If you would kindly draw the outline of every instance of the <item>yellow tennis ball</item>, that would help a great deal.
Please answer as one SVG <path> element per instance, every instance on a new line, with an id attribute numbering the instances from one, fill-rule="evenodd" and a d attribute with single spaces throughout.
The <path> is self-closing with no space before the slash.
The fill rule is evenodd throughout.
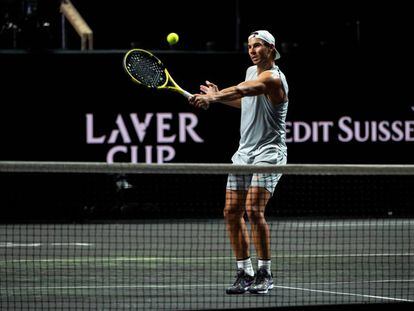
<path id="1" fill-rule="evenodd" d="M 174 45 L 178 43 L 179 39 L 179 37 L 177 33 L 171 32 L 173 33 L 168 34 L 167 38 L 167 42 L 171 45 Z"/>

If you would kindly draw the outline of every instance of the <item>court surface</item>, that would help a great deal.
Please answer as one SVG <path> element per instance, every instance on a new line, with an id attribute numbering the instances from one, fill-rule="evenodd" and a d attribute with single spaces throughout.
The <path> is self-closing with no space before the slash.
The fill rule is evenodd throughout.
<path id="1" fill-rule="evenodd" d="M 220 309 L 331 304 L 414 302 L 414 254 L 413 243 L 414 219 L 345 220 L 270 220 L 273 259 L 272 264 L 275 287 L 268 295 L 259 296 L 247 294 L 239 296 L 227 296 L 224 289 L 234 280 L 235 264 L 226 234 L 224 222 L 220 219 L 202 220 L 144 221 L 135 223 L 63 224 L 24 224 L 0 225 L 0 309 L 16 310 L 27 309 L 97 309 L 102 310 L 125 309 Z M 252 257 L 256 268 L 255 255 L 253 249 Z"/>

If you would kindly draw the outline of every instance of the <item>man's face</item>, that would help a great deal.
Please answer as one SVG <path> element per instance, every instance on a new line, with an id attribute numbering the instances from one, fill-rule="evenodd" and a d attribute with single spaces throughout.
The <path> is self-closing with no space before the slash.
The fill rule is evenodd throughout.
<path id="1" fill-rule="evenodd" d="M 265 42 L 258 38 L 250 38 L 248 42 L 248 52 L 251 59 L 254 65 L 256 65 L 263 62 L 267 62 L 272 56 L 272 48 L 267 45 L 265 45 Z"/>

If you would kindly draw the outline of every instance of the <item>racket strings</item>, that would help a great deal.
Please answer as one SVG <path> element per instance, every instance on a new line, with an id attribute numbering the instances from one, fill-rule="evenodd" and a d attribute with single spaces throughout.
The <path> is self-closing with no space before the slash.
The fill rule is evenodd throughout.
<path id="1" fill-rule="evenodd" d="M 150 55 L 138 52 L 134 53 L 131 53 L 128 58 L 126 63 L 126 67 L 132 76 L 140 82 L 148 87 L 156 87 L 160 86 L 164 84 L 166 80 L 166 76 L 164 71 L 164 67 L 160 64 L 158 60 Z"/>

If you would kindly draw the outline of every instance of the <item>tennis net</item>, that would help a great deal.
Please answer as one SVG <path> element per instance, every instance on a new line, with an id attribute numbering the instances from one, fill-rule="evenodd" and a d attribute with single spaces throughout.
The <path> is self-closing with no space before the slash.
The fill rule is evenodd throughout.
<path id="1" fill-rule="evenodd" d="M 0 181 L 2 185 L 0 237 L 0 310 L 75 310 L 162 309 L 170 310 L 237 309 L 346 305 L 365 304 L 374 306 L 410 304 L 414 302 L 414 249 L 413 245 L 414 217 L 412 193 L 414 182 L 414 165 L 326 165 L 236 166 L 220 164 L 128 164 L 33 162 L 0 162 Z M 222 208 L 232 197 L 225 199 L 228 174 L 239 176 L 253 174 L 258 178 L 284 173 L 264 211 L 269 229 L 274 288 L 265 295 L 228 295 L 225 290 L 234 282 L 237 266 Z M 253 267 L 257 271 L 258 254 L 252 237 L 249 249 Z M 254 201 L 254 194 L 238 198 L 236 203 Z M 249 232 L 253 229 L 248 214 L 244 217 Z M 247 206 L 253 210 L 260 200 Z"/>

